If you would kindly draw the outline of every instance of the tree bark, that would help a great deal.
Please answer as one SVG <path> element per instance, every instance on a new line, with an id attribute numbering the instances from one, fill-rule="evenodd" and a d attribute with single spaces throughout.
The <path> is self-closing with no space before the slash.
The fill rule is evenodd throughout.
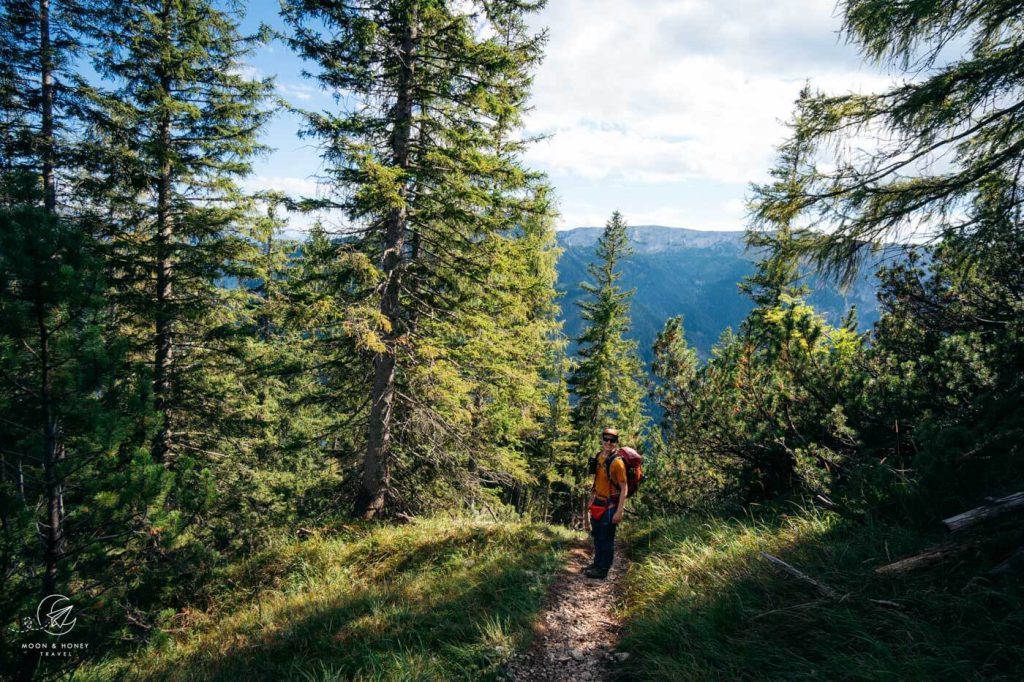
<path id="1" fill-rule="evenodd" d="M 981 506 L 943 520 L 943 524 L 952 532 L 958 532 L 1014 512 L 1024 511 L 1024 491 L 995 500 L 992 500 Z"/>
<path id="2" fill-rule="evenodd" d="M 42 460 L 47 516 L 43 538 L 44 569 L 41 590 L 41 597 L 56 593 L 59 570 L 65 550 L 63 519 L 63 493 L 62 478 L 58 469 L 64 453 L 60 438 L 58 420 L 54 410 L 50 334 L 42 281 L 36 280 L 35 287 L 35 299 L 33 309 L 39 341 L 38 357 L 39 369 L 39 403 L 43 445 Z M 44 196 L 44 211 L 48 220 L 56 220 L 55 164 L 53 106 L 52 50 L 50 38 L 50 13 L 49 0 L 39 0 L 39 45 L 41 96 L 41 153 Z M 32 680 L 39 662 L 40 652 L 28 650 L 23 656 L 18 674 L 18 680 Z M 47 257 L 45 253 L 35 253 L 35 257 L 41 260 Z"/>
<path id="3" fill-rule="evenodd" d="M 173 360 L 172 317 L 170 309 L 172 294 L 172 262 L 171 247 L 173 236 L 173 222 L 170 213 L 170 197 L 172 186 L 172 172 L 170 154 L 170 113 L 164 104 L 158 131 L 161 160 L 157 188 L 157 206 L 155 248 L 156 289 L 154 378 L 153 382 L 154 408 L 160 418 L 160 424 L 154 436 L 152 448 L 154 460 L 164 464 L 170 447 L 169 440 L 168 394 L 171 388 L 170 367 Z M 171 79 L 161 63 L 160 85 L 162 93 L 167 97 L 171 87 Z M 165 2 L 162 14 L 165 30 L 169 15 L 169 7 Z"/>
<path id="4" fill-rule="evenodd" d="M 831 599 L 838 599 L 842 597 L 836 590 L 825 584 L 805 574 L 789 564 L 778 558 L 772 555 L 762 551 L 760 556 L 793 577 L 804 582 L 813 587 L 825 596 Z"/>
<path id="5" fill-rule="evenodd" d="M 401 279 L 408 215 L 404 201 L 408 195 L 408 184 L 404 181 L 399 190 L 403 205 L 393 210 L 386 224 L 385 240 L 381 266 L 384 278 L 384 287 L 379 306 L 380 314 L 389 321 L 391 328 L 384 333 L 384 350 L 373 355 L 374 380 L 372 385 L 367 444 L 360 492 L 356 506 L 356 513 L 365 518 L 373 518 L 383 513 L 389 488 L 392 463 L 391 443 L 395 385 L 397 342 L 402 333 Z M 394 166 L 406 170 L 409 166 L 414 98 L 415 53 L 418 20 L 416 3 L 408 11 L 399 53 L 400 66 L 391 143 Z"/>
<path id="6" fill-rule="evenodd" d="M 975 541 L 963 544 L 947 543 L 929 548 L 919 553 L 876 568 L 874 573 L 881 574 L 896 574 L 910 571 L 952 558 L 957 557 L 977 548 L 979 543 Z"/>
<path id="7" fill-rule="evenodd" d="M 53 105 L 52 48 L 50 38 L 49 15 L 49 0 L 40 0 L 39 10 L 40 24 L 40 65 L 42 118 L 41 122 L 42 142 L 42 168 L 44 192 L 44 207 L 47 214 L 53 216 L 56 212 L 55 163 Z"/>

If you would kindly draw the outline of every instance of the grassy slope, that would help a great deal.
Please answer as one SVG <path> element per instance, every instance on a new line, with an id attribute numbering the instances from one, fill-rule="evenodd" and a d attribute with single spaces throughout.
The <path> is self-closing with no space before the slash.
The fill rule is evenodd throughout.
<path id="1" fill-rule="evenodd" d="M 116 657 L 80 671 L 75 679 L 257 680 L 488 679 L 514 650 L 525 645 L 547 583 L 564 562 L 571 532 L 540 524 L 494 524 L 465 521 L 431 520 L 398 527 L 376 526 L 350 527 L 328 537 L 281 543 L 244 564 L 230 567 L 223 579 L 224 590 L 205 611 L 181 614 L 171 621 L 180 627 L 180 635 L 165 637 L 131 657 Z"/>
<path id="2" fill-rule="evenodd" d="M 991 564 L 983 558 L 892 578 L 875 576 L 873 568 L 918 550 L 936 539 L 897 528 L 850 524 L 831 514 L 802 512 L 756 520 L 677 519 L 635 524 L 629 531 L 634 563 L 625 581 L 626 636 L 621 647 L 630 652 L 628 679 L 722 680 L 927 680 L 1024 679 L 1024 589 L 1017 576 L 1000 580 L 973 577 Z M 838 602 L 822 599 L 812 588 L 783 574 L 759 557 L 760 550 L 771 553 L 848 596 Z M 898 609 L 871 603 L 868 599 L 893 600 L 903 607 Z"/>

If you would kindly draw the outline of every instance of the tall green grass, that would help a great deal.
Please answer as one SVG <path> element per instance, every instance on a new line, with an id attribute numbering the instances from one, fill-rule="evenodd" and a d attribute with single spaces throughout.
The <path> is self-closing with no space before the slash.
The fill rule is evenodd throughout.
<path id="1" fill-rule="evenodd" d="M 567 547 L 573 536 L 569 531 L 541 524 L 497 523 L 434 519 L 403 526 L 355 526 L 300 542 L 283 540 L 249 561 L 228 568 L 219 582 L 221 588 L 204 609 L 166 614 L 166 634 L 156 633 L 149 646 L 128 656 L 115 656 L 77 671 L 76 680 L 475 680 L 492 678 L 511 655 L 526 644 L 548 582 L 565 560 Z"/>
<path id="2" fill-rule="evenodd" d="M 1018 576 L 995 580 L 984 575 L 992 560 L 982 557 L 888 578 L 874 573 L 875 567 L 912 553 L 938 539 L 938 534 L 920 534 L 906 528 L 847 522 L 833 514 L 812 510 L 797 510 L 793 513 L 766 513 L 759 517 L 726 519 L 692 518 L 657 520 L 625 527 L 635 560 L 624 581 L 625 638 L 619 647 L 632 653 L 622 674 L 628 679 L 679 680 L 1024 680 L 1024 593 Z M 823 598 L 814 588 L 779 571 L 759 556 L 762 551 L 775 555 L 846 596 L 838 600 Z M 894 602 L 895 606 L 879 604 L 871 599 Z"/>

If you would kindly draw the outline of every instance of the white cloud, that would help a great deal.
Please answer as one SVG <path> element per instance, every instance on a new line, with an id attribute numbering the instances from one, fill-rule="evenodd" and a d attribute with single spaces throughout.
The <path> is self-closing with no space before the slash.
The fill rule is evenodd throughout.
<path id="1" fill-rule="evenodd" d="M 780 0 L 770 3 L 747 0 L 557 0 L 537 20 L 550 28 L 547 56 L 536 76 L 533 101 L 535 107 L 526 120 L 531 132 L 551 133 L 553 138 L 536 144 L 527 155 L 528 162 L 551 172 L 591 179 L 616 178 L 645 183 L 676 183 L 696 179 L 736 184 L 763 180 L 785 132 L 780 121 L 788 119 L 794 99 L 805 80 L 830 91 L 878 89 L 890 81 L 885 75 L 860 70 L 854 48 L 837 43 L 838 19 L 832 15 L 832 3 L 819 0 Z"/>
<path id="2" fill-rule="evenodd" d="M 281 95 L 286 99 L 306 101 L 310 101 L 318 94 L 319 90 L 313 86 L 303 83 L 277 83 L 276 88 Z"/>
<path id="3" fill-rule="evenodd" d="M 252 192 L 271 190 L 276 190 L 284 193 L 293 199 L 306 198 L 323 198 L 327 192 L 315 179 L 289 176 L 251 175 L 241 181 L 240 185 L 245 191 Z M 285 216 L 288 222 L 285 234 L 289 237 L 296 237 L 305 234 L 314 224 L 318 220 L 322 220 L 328 226 L 331 222 L 331 211 L 319 211 L 307 213 L 302 213 L 295 211 L 289 211 Z"/>

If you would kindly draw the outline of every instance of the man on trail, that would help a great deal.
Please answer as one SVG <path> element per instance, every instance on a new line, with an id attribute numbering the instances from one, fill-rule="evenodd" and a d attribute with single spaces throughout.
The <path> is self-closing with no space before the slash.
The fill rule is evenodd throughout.
<path id="1" fill-rule="evenodd" d="M 601 450 L 596 459 L 595 475 L 592 493 L 584 510 L 584 525 L 590 530 L 594 540 L 594 560 L 583 572 L 588 578 L 605 579 L 613 561 L 615 531 L 622 518 L 628 493 L 626 466 L 622 456 L 616 456 L 618 448 L 618 430 L 606 427 L 601 434 L 602 445 Z M 609 466 L 607 461 L 612 458 Z"/>

